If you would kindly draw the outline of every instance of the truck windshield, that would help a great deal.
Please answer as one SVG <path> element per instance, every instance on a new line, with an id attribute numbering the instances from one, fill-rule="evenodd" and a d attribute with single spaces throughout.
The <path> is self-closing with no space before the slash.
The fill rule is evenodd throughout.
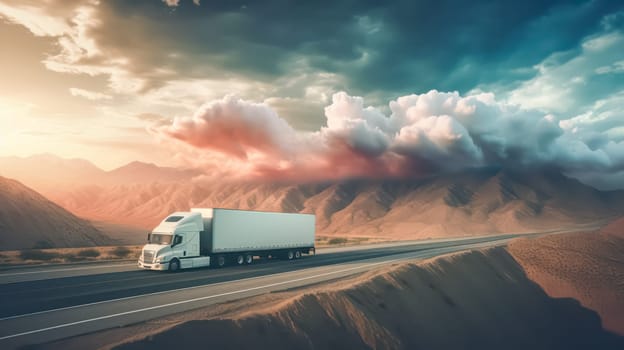
<path id="1" fill-rule="evenodd" d="M 154 244 L 168 245 L 171 244 L 172 239 L 173 235 L 169 234 L 164 234 L 152 233 L 150 236 L 149 243 Z"/>

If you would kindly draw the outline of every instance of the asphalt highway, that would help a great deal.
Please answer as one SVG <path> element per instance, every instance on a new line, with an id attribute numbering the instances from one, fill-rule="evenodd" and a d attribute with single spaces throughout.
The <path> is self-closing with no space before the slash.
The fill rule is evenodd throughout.
<path id="1" fill-rule="evenodd" d="M 418 242 L 401 242 L 372 245 L 319 249 L 316 256 L 306 256 L 300 260 L 288 261 L 275 260 L 267 261 L 256 261 L 252 266 L 235 266 L 218 269 L 207 268 L 186 270 L 176 273 L 138 270 L 134 263 L 102 263 L 96 264 L 19 268 L 0 271 L 0 348 L 5 349 L 55 340 L 86 333 L 130 324 L 210 305 L 276 291 L 293 288 L 349 276 L 403 260 L 427 258 L 452 252 L 504 244 L 520 235 L 498 235 L 465 239 L 441 240 Z"/>

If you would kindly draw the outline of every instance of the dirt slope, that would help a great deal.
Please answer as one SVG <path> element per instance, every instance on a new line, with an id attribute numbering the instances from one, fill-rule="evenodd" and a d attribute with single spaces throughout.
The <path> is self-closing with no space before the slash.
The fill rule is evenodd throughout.
<path id="1" fill-rule="evenodd" d="M 614 237 L 619 237 L 623 239 L 624 239 L 624 217 L 622 217 L 618 219 L 611 222 L 602 229 L 601 232 L 604 235 L 608 235 Z"/>
<path id="2" fill-rule="evenodd" d="M 525 270 L 530 279 L 537 283 L 551 296 L 557 298 L 563 297 L 576 299 L 584 306 L 597 312 L 601 317 L 605 328 L 624 336 L 624 228 L 624 219 L 619 219 L 598 232 L 590 232 L 548 236 L 537 239 L 527 239 L 515 241 L 509 245 L 509 251 Z"/>
<path id="3" fill-rule="evenodd" d="M 0 177 L 0 250 L 12 250 L 32 248 L 36 245 L 43 247 L 72 247 L 106 245 L 115 243 L 88 222 L 75 216 L 31 189 L 14 180 Z"/>

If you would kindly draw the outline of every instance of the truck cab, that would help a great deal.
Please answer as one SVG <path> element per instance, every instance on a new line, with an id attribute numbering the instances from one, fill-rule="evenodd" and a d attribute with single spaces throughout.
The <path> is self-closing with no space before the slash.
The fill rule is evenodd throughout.
<path id="1" fill-rule="evenodd" d="M 168 270 L 175 271 L 181 268 L 208 266 L 210 257 L 200 257 L 200 233 L 204 228 L 203 220 L 201 214 L 196 212 L 175 212 L 164 219 L 152 232 L 148 234 L 148 243 L 143 247 L 141 255 L 138 262 L 138 266 L 143 269 L 160 270 Z"/>

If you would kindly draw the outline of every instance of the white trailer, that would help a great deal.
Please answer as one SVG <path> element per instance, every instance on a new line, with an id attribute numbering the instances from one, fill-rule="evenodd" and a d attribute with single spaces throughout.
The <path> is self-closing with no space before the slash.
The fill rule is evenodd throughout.
<path id="1" fill-rule="evenodd" d="M 313 254 L 315 250 L 314 244 L 315 232 L 315 215 L 305 214 L 253 211 L 216 208 L 193 208 L 188 212 L 175 212 L 166 217 L 148 236 L 148 243 L 144 247 L 137 266 L 144 269 L 175 271 L 179 269 L 214 265 L 220 268 L 230 263 L 240 265 L 253 263 L 254 257 L 269 258 L 299 259 L 304 254 Z"/>

